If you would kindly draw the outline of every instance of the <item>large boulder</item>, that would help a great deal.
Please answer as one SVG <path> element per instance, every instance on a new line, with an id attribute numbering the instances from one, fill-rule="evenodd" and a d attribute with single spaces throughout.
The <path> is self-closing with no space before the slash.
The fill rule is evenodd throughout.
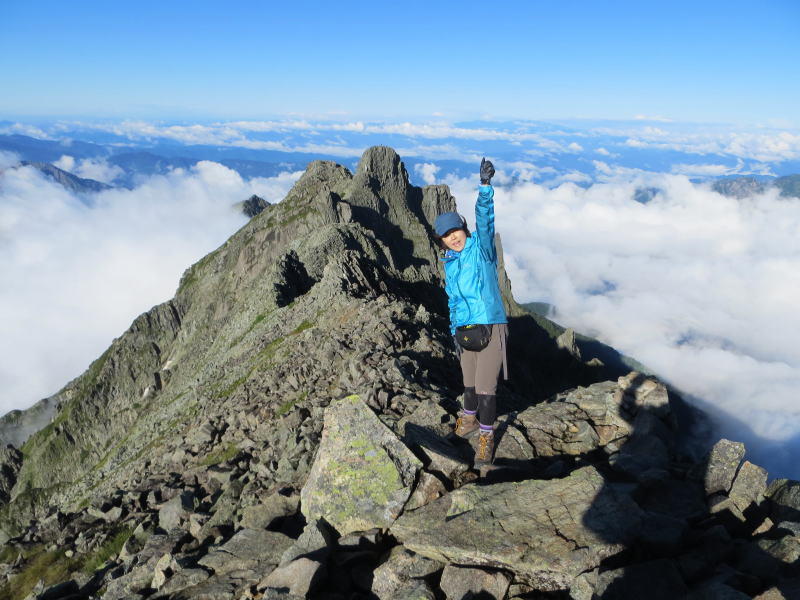
<path id="1" fill-rule="evenodd" d="M 462 565 L 484 566 L 513 572 L 515 581 L 521 581 L 538 590 L 548 591 L 568 589 L 576 576 L 598 566 L 601 561 L 622 551 L 635 536 L 641 524 L 643 513 L 623 488 L 607 483 L 595 468 L 586 467 L 576 470 L 564 479 L 499 483 L 491 486 L 467 485 L 417 510 L 403 514 L 392 526 L 391 533 L 410 550 L 437 561 Z"/>
<path id="2" fill-rule="evenodd" d="M 534 405 L 517 414 L 516 424 L 523 432 L 532 445 L 536 456 L 581 455 L 609 445 L 609 451 L 616 451 L 625 443 L 636 428 L 635 418 L 638 412 L 659 417 L 667 416 L 669 407 L 661 402 L 666 396 L 666 390 L 662 384 L 650 379 L 644 379 L 634 391 L 628 379 L 620 378 L 620 382 L 605 381 L 585 387 L 579 387 L 559 395 L 551 402 Z"/>
<path id="3" fill-rule="evenodd" d="M 717 442 L 710 452 L 704 477 L 705 489 L 707 495 L 721 492 L 727 494 L 731 488 L 745 454 L 744 444 L 724 439 Z"/>
<path id="4" fill-rule="evenodd" d="M 325 412 L 325 423 L 319 448 L 307 480 L 301 492 L 301 510 L 308 523 L 322 518 L 335 528 L 340 535 L 375 528 L 388 528 L 401 512 L 412 491 L 416 476 L 422 465 L 410 450 L 377 417 L 357 396 L 350 396 L 330 404 Z"/>

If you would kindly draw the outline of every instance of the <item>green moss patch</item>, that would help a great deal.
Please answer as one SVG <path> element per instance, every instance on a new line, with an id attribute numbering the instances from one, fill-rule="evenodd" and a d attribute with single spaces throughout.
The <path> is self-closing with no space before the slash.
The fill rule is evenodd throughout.
<path id="1" fill-rule="evenodd" d="M 305 320 L 292 331 L 292 335 L 301 333 L 301 332 L 311 328 L 315 325 L 312 321 Z"/>
<path id="2" fill-rule="evenodd" d="M 276 416 L 282 416 L 286 414 L 292 410 L 296 404 L 305 400 L 308 395 L 308 391 L 304 391 L 295 398 L 289 400 L 280 405 L 276 411 Z"/>
<path id="3" fill-rule="evenodd" d="M 21 571 L 0 588 L 0 600 L 22 600 L 28 596 L 40 579 L 48 586 L 68 580 L 72 572 L 80 568 L 80 561 L 75 558 L 67 558 L 62 551 L 47 551 L 41 546 L 22 553 L 26 562 Z"/>
<path id="4" fill-rule="evenodd" d="M 250 372 L 247 373 L 247 374 L 237 379 L 232 382 L 227 386 L 219 390 L 215 395 L 218 398 L 226 398 L 230 396 L 249 378 Z"/>
<path id="5" fill-rule="evenodd" d="M 268 311 L 270 312 L 258 314 L 245 332 L 238 336 L 229 344 L 229 350 L 237 345 L 251 332 L 262 322 L 263 322 L 272 311 Z"/>
<path id="6" fill-rule="evenodd" d="M 222 463 L 233 459 L 239 452 L 237 445 L 232 442 L 223 447 L 217 447 L 202 460 L 200 464 L 204 466 L 210 466 Z"/>
<path id="7" fill-rule="evenodd" d="M 24 562 L 21 571 L 0 587 L 0 600 L 21 600 L 28 596 L 39 581 L 43 580 L 46 586 L 68 581 L 72 573 L 79 570 L 87 574 L 91 574 L 119 554 L 124 544 L 133 533 L 133 527 L 117 528 L 99 547 L 87 554 L 67 557 L 62 550 L 49 551 L 43 546 L 37 546 L 22 551 Z M 10 562 L 16 559 L 19 553 L 17 549 L 7 546 L 0 554 L 0 562 Z"/>
<path id="8" fill-rule="evenodd" d="M 118 555 L 126 541 L 130 538 L 133 532 L 133 528 L 128 527 L 117 530 L 111 535 L 96 549 L 82 560 L 81 569 L 84 573 L 90 574 L 103 566 L 107 562 Z"/>

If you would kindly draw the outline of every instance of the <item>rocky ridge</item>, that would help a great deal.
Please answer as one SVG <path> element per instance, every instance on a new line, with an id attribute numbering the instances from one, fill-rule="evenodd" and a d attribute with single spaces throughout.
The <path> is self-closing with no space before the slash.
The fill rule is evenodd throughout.
<path id="1" fill-rule="evenodd" d="M 607 365 L 581 351 L 573 333 L 517 307 L 504 272 L 500 275 L 511 323 L 511 381 L 502 387 L 495 468 L 480 478 L 471 468 L 473 446 L 447 438 L 458 404 L 459 374 L 448 333 L 441 267 L 429 234 L 434 216 L 455 206 L 446 186 L 410 187 L 404 165 L 393 149 L 378 147 L 367 150 L 355 174 L 332 162 L 313 162 L 283 202 L 265 208 L 221 247 L 187 270 L 173 299 L 140 316 L 85 373 L 48 400 L 58 406 L 54 419 L 20 446 L 0 453 L 0 574 L 6 579 L 0 597 L 29 598 L 495 598 L 791 597 L 800 553 L 800 482 L 776 481 L 768 487 L 766 471 L 745 461 L 742 444 L 721 440 L 703 460 L 692 460 L 678 444 L 677 396 L 654 378 Z"/>
<path id="2" fill-rule="evenodd" d="M 112 186 L 96 180 L 79 177 L 67 171 L 61 169 L 49 163 L 41 162 L 34 162 L 22 161 L 21 166 L 29 166 L 38 170 L 68 190 L 77 193 L 95 193 L 113 188 Z"/>

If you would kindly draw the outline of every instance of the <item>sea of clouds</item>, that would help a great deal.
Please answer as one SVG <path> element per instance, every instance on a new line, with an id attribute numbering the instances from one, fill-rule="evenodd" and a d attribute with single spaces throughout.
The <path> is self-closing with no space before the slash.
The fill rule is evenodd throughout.
<path id="1" fill-rule="evenodd" d="M 800 449 L 800 409 L 796 400 L 800 386 L 800 317 L 794 305 L 800 297 L 800 200 L 779 197 L 774 190 L 744 200 L 724 197 L 689 177 L 732 174 L 747 169 L 769 174 L 770 162 L 800 157 L 800 137 L 796 133 L 679 135 L 659 127 L 637 127 L 628 132 L 598 130 L 583 135 L 626 134 L 623 142 L 591 150 L 563 146 L 551 151 L 584 153 L 591 173 L 542 165 L 533 150 L 524 149 L 517 160 L 498 166 L 496 184 L 497 227 L 503 238 L 507 266 L 518 301 L 546 301 L 556 307 L 555 319 L 636 358 L 713 416 L 719 435 L 746 442 L 751 460 L 768 468 L 772 476 L 800 477 L 800 467 L 794 459 Z M 204 161 L 192 168 L 146 179 L 133 190 L 116 189 L 93 195 L 89 204 L 29 167 L 20 167 L 15 156 L 0 154 L 0 340 L 0 411 L 23 408 L 61 388 L 65 382 L 81 373 L 138 314 L 172 297 L 183 270 L 219 245 L 246 221 L 229 206 L 255 193 L 273 202 L 282 199 L 300 173 L 285 173 L 275 178 L 246 180 L 220 164 Z M 469 220 L 476 192 L 474 179 L 459 179 L 434 161 L 455 156 L 479 164 L 477 149 L 490 138 L 449 126 L 427 126 L 420 130 L 403 124 L 398 130 L 410 137 L 400 156 L 423 156 L 432 161 L 415 164 L 412 176 L 427 183 L 448 183 Z M 123 124 L 123 134 L 245 146 L 262 142 L 246 138 L 249 132 L 317 129 L 317 123 L 239 123 L 150 129 L 138 123 Z M 676 163 L 663 174 L 613 163 L 622 146 L 710 152 L 697 164 Z M 76 159 L 66 154 L 55 164 L 80 175 L 114 184 L 120 170 L 98 159 Z M 383 125 L 330 124 L 333 133 L 390 133 Z M 647 205 L 634 201 L 636 189 L 659 190 Z M 749 160 L 748 167 L 713 162 L 726 155 Z M 549 145 L 551 140 L 527 133 L 517 141 Z M 469 144 L 456 148 L 450 141 L 462 135 Z M 338 151 L 351 156 L 356 150 L 343 143 Z"/>
<path id="2" fill-rule="evenodd" d="M 217 247 L 246 222 L 246 217 L 231 206 L 256 194 L 272 202 L 282 199 L 301 173 L 285 173 L 273 178 L 242 179 L 239 174 L 217 163 L 202 161 L 189 170 L 177 169 L 166 175 L 147 178 L 136 189 L 114 189 L 83 197 L 69 192 L 34 168 L 20 165 L 15 155 L 0 153 L 0 348 L 0 413 L 25 408 L 60 389 L 64 384 L 84 371 L 108 346 L 113 338 L 123 333 L 136 316 L 173 297 L 183 270 Z M 101 161 L 78 161 L 66 155 L 57 162 L 63 167 L 71 167 L 79 174 L 112 182 L 117 172 Z"/>
<path id="3" fill-rule="evenodd" d="M 746 443 L 749 459 L 778 476 L 800 479 L 800 356 L 800 199 L 779 197 L 775 190 L 742 200 L 719 195 L 708 185 L 693 183 L 684 175 L 628 171 L 608 174 L 608 181 L 583 188 L 567 182 L 552 189 L 528 182 L 503 187 L 504 173 L 499 173 L 496 189 L 496 225 L 502 237 L 507 267 L 517 301 L 547 301 L 556 307 L 555 321 L 597 338 L 642 362 L 712 416 L 718 435 Z M 475 181 L 444 177 L 459 200 L 459 208 L 474 222 Z M 646 205 L 632 199 L 640 186 L 660 190 Z"/>

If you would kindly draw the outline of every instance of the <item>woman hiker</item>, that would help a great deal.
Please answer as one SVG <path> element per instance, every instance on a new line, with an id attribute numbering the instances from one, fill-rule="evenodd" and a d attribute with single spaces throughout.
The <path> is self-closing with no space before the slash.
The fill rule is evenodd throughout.
<path id="1" fill-rule="evenodd" d="M 502 301 L 497 274 L 497 254 L 494 239 L 494 192 L 490 181 L 495 172 L 492 163 L 484 158 L 481 163 L 480 172 L 481 183 L 476 204 L 476 232 L 473 236 L 468 230 L 465 219 L 456 212 L 440 214 L 435 221 L 435 231 L 444 250 L 445 287 L 448 298 L 451 334 L 455 337 L 464 383 L 464 405 L 455 427 L 454 434 L 465 439 L 479 432 L 480 436 L 475 461 L 475 466 L 485 466 L 491 463 L 494 449 L 493 433 L 496 416 L 496 392 L 498 375 L 502 364 L 507 379 L 506 356 L 507 319 Z"/>

